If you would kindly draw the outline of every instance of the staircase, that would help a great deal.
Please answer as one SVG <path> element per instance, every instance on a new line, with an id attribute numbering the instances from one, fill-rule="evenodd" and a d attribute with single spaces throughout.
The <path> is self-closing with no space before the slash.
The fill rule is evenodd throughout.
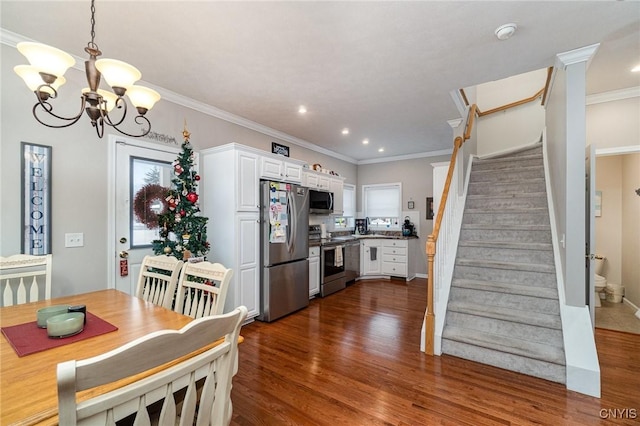
<path id="1" fill-rule="evenodd" d="M 473 161 L 443 333 L 442 348 L 443 353 L 562 383 L 566 381 L 564 349 L 544 177 L 542 145 L 504 157 Z"/>

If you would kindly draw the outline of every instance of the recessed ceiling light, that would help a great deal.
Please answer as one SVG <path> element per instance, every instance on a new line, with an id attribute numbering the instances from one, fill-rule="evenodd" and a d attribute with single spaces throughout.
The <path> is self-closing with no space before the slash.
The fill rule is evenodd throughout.
<path id="1" fill-rule="evenodd" d="M 506 40 L 510 38 L 515 32 L 518 26 L 514 23 L 509 23 L 500 26 L 495 30 L 495 34 L 496 36 L 499 40 Z"/>
<path id="2" fill-rule="evenodd" d="M 640 65 L 635 66 L 634 68 L 632 68 L 631 72 L 640 72 Z"/>
<path id="3" fill-rule="evenodd" d="M 384 152 L 384 148 L 380 148 L 379 147 L 378 152 Z"/>
<path id="4" fill-rule="evenodd" d="M 307 111 L 306 107 L 304 105 L 300 105 L 302 106 L 299 106 L 298 112 L 301 114 L 305 114 Z"/>
<path id="5" fill-rule="evenodd" d="M 350 132 L 348 128 L 344 128 L 342 131 L 343 136 L 344 135 L 348 135 Z"/>
<path id="6" fill-rule="evenodd" d="M 367 139 L 365 139 L 361 142 L 365 145 L 367 145 L 369 142 L 369 140 Z"/>

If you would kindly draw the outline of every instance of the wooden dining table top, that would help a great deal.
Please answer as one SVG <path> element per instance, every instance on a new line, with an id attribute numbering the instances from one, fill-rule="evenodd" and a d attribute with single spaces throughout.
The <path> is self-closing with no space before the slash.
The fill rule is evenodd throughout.
<path id="1" fill-rule="evenodd" d="M 179 329 L 191 321 L 191 318 L 113 289 L 110 289 L 25 304 L 0 308 L 0 326 L 5 327 L 35 321 L 37 310 L 43 307 L 62 304 L 74 305 L 85 304 L 88 311 L 117 327 L 115 331 L 21 357 L 18 356 L 4 335 L 0 338 L 0 425 L 56 425 L 58 412 L 56 366 L 63 361 L 85 359 L 106 352 L 154 331 L 165 329 Z M 78 394 L 78 401 L 101 394 L 125 384 L 117 383 L 91 389 Z"/>

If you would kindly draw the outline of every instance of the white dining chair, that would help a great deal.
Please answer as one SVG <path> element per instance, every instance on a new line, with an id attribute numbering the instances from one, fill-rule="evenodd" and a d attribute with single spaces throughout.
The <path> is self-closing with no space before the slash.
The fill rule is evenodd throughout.
<path id="1" fill-rule="evenodd" d="M 51 289 L 52 255 L 33 255 L 19 254 L 7 257 L 0 257 L 0 285 L 2 297 L 2 306 L 8 306 L 49 299 L 51 298 Z"/>
<path id="2" fill-rule="evenodd" d="M 104 354 L 83 360 L 73 360 L 58 364 L 57 375 L 59 418 L 59 425 L 114 425 L 125 417 L 137 425 L 226 425 L 230 423 L 232 411 L 230 400 L 234 364 L 236 363 L 238 341 L 241 325 L 247 314 L 247 310 L 243 305 L 227 314 L 218 316 L 209 316 L 194 320 L 179 330 L 165 330 L 154 332 Z M 132 382 L 120 388 L 77 402 L 77 392 L 132 378 Z M 180 359 L 206 347 L 222 337 L 223 342 L 196 355 L 185 359 Z M 197 392 L 195 384 L 204 381 L 201 394 Z M 185 396 L 177 403 L 181 408 L 177 410 L 176 393 Z M 171 367 L 161 367 L 171 362 Z"/>
<path id="3" fill-rule="evenodd" d="M 227 293 L 233 273 L 232 269 L 225 268 L 221 263 L 202 262 L 194 263 L 187 262 L 183 265 L 177 287 L 176 302 L 174 308 L 175 311 L 194 318 L 198 318 L 209 315 L 217 315 L 223 312 Z"/>
<path id="4" fill-rule="evenodd" d="M 144 257 L 140 270 L 139 276 L 135 293 L 136 297 L 143 299 L 168 309 L 172 309 L 178 277 L 184 262 L 174 257 L 165 255 L 153 256 L 148 255 Z"/>

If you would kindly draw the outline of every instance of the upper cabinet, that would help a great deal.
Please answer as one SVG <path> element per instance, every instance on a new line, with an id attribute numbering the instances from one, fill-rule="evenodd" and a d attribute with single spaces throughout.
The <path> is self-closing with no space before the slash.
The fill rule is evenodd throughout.
<path id="1" fill-rule="evenodd" d="M 267 179 L 273 179 L 287 182 L 298 183 L 302 183 L 302 162 L 298 162 L 295 160 L 284 160 L 279 158 L 263 156 L 261 159 L 261 177 Z"/>
<path id="2" fill-rule="evenodd" d="M 236 160 L 236 180 L 237 186 L 236 211 L 244 211 L 255 212 L 259 211 L 259 197 L 258 184 L 259 180 L 258 173 L 258 155 L 248 152 L 238 150 L 235 152 Z"/>
<path id="3" fill-rule="evenodd" d="M 317 189 L 334 193 L 333 214 L 336 215 L 343 215 L 344 206 L 344 195 L 343 197 L 344 178 L 337 176 L 310 170 L 304 170 L 302 178 L 302 185 L 313 189 Z"/>

